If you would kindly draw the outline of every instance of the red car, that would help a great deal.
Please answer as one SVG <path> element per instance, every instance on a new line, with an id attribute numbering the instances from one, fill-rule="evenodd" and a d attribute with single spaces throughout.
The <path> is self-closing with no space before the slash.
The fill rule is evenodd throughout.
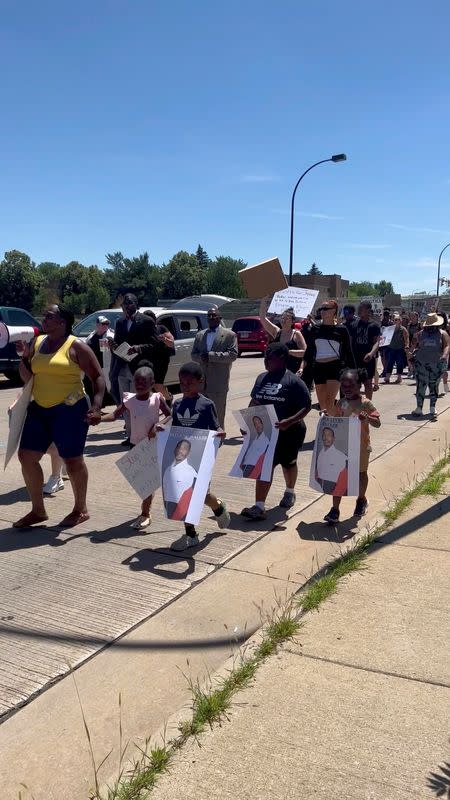
<path id="1" fill-rule="evenodd" d="M 265 353 L 269 341 L 269 337 L 264 328 L 258 316 L 238 317 L 232 325 L 232 330 L 237 334 L 238 351 L 240 357 L 243 352 L 256 352 Z"/>

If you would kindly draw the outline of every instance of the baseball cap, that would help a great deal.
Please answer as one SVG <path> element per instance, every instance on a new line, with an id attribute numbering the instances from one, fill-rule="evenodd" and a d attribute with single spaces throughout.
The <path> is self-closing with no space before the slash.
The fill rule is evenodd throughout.
<path id="1" fill-rule="evenodd" d="M 106 317 L 105 316 L 99 315 L 96 320 L 96 323 L 101 324 L 110 324 L 110 320 Z"/>

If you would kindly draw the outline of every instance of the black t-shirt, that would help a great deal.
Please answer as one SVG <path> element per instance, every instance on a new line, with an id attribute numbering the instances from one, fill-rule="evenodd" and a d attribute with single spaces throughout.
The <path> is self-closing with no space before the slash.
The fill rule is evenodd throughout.
<path id="1" fill-rule="evenodd" d="M 173 425 L 189 428 L 195 428 L 205 430 L 218 430 L 220 427 L 217 416 L 216 408 L 213 401 L 200 394 L 195 398 L 184 398 L 178 399 L 174 402 L 172 411 Z"/>
<path id="2" fill-rule="evenodd" d="M 356 320 L 349 329 L 354 356 L 357 361 L 362 360 L 365 355 L 371 351 L 376 341 L 381 334 L 380 326 L 376 323 L 370 321 Z"/>
<path id="3" fill-rule="evenodd" d="M 310 394 L 304 382 L 298 377 L 288 370 L 283 373 L 274 373 L 264 372 L 258 376 L 251 393 L 252 399 L 257 401 L 263 405 L 273 404 L 278 418 L 280 420 L 286 419 L 294 415 L 304 408 L 309 408 L 311 404 L 311 399 Z"/>

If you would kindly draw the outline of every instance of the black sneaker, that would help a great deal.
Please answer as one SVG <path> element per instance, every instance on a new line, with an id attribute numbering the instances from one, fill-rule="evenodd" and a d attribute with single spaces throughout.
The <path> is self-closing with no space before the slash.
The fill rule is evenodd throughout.
<path id="1" fill-rule="evenodd" d="M 324 520 L 330 524 L 334 524 L 338 522 L 339 522 L 340 513 L 339 509 L 332 507 L 328 513 L 324 516 Z"/>
<path id="2" fill-rule="evenodd" d="M 129 447 L 131 443 L 130 442 L 130 438 L 126 438 L 121 442 L 121 446 L 125 447 Z"/>
<path id="3" fill-rule="evenodd" d="M 355 508 L 354 511 L 354 517 L 359 518 L 363 516 L 367 513 L 368 503 L 369 502 L 365 499 L 360 499 L 358 498 L 356 502 Z"/>

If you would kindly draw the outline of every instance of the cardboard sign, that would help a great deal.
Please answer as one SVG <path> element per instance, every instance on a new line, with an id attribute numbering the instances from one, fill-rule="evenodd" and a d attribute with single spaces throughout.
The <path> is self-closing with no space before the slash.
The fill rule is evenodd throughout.
<path id="1" fill-rule="evenodd" d="M 358 303 L 367 302 L 371 303 L 372 311 L 375 316 L 382 316 L 383 312 L 383 298 L 376 296 L 363 296 L 358 299 Z"/>
<path id="2" fill-rule="evenodd" d="M 317 298 L 319 291 L 314 289 L 313 290 L 296 287 L 289 287 L 275 293 L 268 309 L 269 313 L 281 314 L 286 309 L 292 307 L 297 318 L 304 319 L 311 313 Z"/>
<path id="3" fill-rule="evenodd" d="M 357 417 L 334 417 L 322 416 L 319 420 L 314 447 L 310 473 L 310 487 L 316 491 L 335 496 L 359 496 L 359 479 L 361 424 Z"/>
<path id="4" fill-rule="evenodd" d="M 145 499 L 155 492 L 161 486 L 161 478 L 159 465 L 156 438 L 152 439 L 144 439 L 115 463 L 117 467 L 141 499 Z"/>
<path id="5" fill-rule="evenodd" d="M 11 407 L 9 414 L 9 431 L 7 445 L 4 462 L 4 468 L 5 470 L 10 460 L 17 450 L 19 446 L 22 433 L 27 413 L 28 406 L 32 397 L 33 381 L 31 378 L 24 387 L 16 400 Z"/>
<path id="6" fill-rule="evenodd" d="M 243 443 L 237 458 L 229 474 L 234 477 L 256 479 L 271 482 L 274 455 L 276 444 L 278 440 L 279 430 L 275 426 L 277 416 L 273 405 L 261 405 L 246 408 L 240 411 L 234 411 L 233 413 L 241 429 L 245 431 Z"/>
<path id="7" fill-rule="evenodd" d="M 395 330 L 395 325 L 390 326 L 381 327 L 381 335 L 379 343 L 379 347 L 389 346 L 392 340 L 393 335 Z"/>
<path id="8" fill-rule="evenodd" d="M 278 258 L 274 258 L 267 261 L 251 266 L 239 271 L 239 276 L 247 296 L 252 299 L 259 299 L 266 296 L 287 288 L 287 281 Z"/>

